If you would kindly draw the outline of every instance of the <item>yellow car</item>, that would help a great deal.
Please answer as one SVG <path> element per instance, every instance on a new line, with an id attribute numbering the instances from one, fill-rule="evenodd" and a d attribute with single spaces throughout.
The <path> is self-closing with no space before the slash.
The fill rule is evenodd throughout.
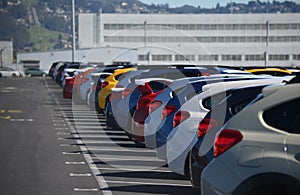
<path id="1" fill-rule="evenodd" d="M 126 68 L 122 69 L 119 69 L 115 70 L 113 74 L 107 77 L 105 80 L 101 85 L 101 89 L 98 94 L 98 102 L 100 109 L 104 110 L 105 109 L 109 99 L 110 93 L 111 95 L 112 88 L 113 88 L 117 85 L 118 81 L 118 78 L 123 74 L 130 71 L 135 70 L 137 69 L 135 68 Z"/>
<path id="2" fill-rule="evenodd" d="M 293 72 L 292 71 L 280 68 L 255 68 L 253 69 L 246 69 L 246 71 L 256 75 L 262 74 L 276 76 L 287 76 L 293 74 Z"/>

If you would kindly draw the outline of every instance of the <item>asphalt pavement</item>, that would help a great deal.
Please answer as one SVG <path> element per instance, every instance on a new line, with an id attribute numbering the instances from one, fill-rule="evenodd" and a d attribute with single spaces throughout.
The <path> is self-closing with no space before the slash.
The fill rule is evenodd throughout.
<path id="1" fill-rule="evenodd" d="M 188 180 L 181 176 L 170 172 L 163 161 L 157 159 L 154 151 L 135 144 L 122 130 L 110 129 L 105 126 L 105 117 L 89 109 L 87 105 L 76 105 L 70 100 L 62 99 L 62 89 L 49 77 L 25 77 L 21 78 L 0 78 L 0 153 L 1 157 L 0 164 L 0 194 L 123 194 L 196 194 Z"/>

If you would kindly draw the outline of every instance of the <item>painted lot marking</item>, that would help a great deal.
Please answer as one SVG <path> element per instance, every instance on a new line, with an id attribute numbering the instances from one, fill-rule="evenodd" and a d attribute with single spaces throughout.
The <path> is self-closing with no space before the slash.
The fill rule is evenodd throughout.
<path id="1" fill-rule="evenodd" d="M 143 182 L 127 181 L 119 181 L 113 180 L 115 181 L 106 180 L 107 183 L 111 183 L 124 184 L 130 184 L 145 185 L 150 185 L 165 186 L 177 186 L 188 187 L 192 187 L 192 185 L 190 184 L 181 184 L 175 183 L 177 184 L 173 183 L 161 183 L 147 182 Z"/>
<path id="2" fill-rule="evenodd" d="M 74 188 L 74 191 L 79 192 L 94 192 L 99 190 L 95 188 L 94 188 Z"/>
<path id="3" fill-rule="evenodd" d="M 23 113 L 23 111 L 21 110 L 9 110 L 6 112 L 11 113 Z"/>
<path id="4" fill-rule="evenodd" d="M 8 120 L 15 122 L 32 122 L 35 120 L 31 119 L 11 119 L 11 118 Z"/>
<path id="5" fill-rule="evenodd" d="M 70 176 L 73 177 L 88 177 L 93 176 L 89 173 L 70 173 Z"/>
<path id="6" fill-rule="evenodd" d="M 85 165 L 86 163 L 82 161 L 80 162 L 65 162 L 66 165 Z"/>
<path id="7" fill-rule="evenodd" d="M 82 154 L 82 152 L 62 152 L 63 155 L 78 155 Z"/>
<path id="8" fill-rule="evenodd" d="M 122 168 L 108 168 L 110 167 L 96 168 L 100 170 L 116 171 L 121 171 L 119 170 L 123 171 L 142 172 L 152 171 L 150 172 L 156 172 L 169 173 L 173 173 L 172 171 L 165 169 L 167 170 L 161 170 L 153 169 L 153 167 L 144 167 L 144 169 L 137 169 L 136 166 L 128 166 L 128 168 L 124 166 L 124 168 L 122 165 Z"/>
<path id="9" fill-rule="evenodd" d="M 11 119 L 11 116 L 0 116 L 0 119 L 9 120 Z"/>

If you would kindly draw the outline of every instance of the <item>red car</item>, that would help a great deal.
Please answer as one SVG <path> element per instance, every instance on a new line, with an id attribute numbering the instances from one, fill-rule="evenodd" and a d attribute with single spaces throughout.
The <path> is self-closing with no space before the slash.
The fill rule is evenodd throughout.
<path id="1" fill-rule="evenodd" d="M 171 84 L 172 80 L 168 79 L 160 78 L 151 78 L 149 79 L 144 79 L 136 80 L 137 89 L 140 91 L 141 95 L 139 98 L 137 105 L 137 109 L 135 111 L 133 115 L 132 122 L 132 133 L 135 140 L 139 142 L 144 142 L 144 123 L 149 114 L 149 108 L 152 102 L 158 94 L 159 94 L 167 87 Z"/>

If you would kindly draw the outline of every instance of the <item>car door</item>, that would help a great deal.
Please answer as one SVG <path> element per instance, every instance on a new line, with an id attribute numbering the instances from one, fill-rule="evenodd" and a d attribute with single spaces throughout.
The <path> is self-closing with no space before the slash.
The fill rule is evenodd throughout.
<path id="1" fill-rule="evenodd" d="M 290 172 L 289 174 L 294 176 L 300 179 L 300 98 L 292 99 L 283 102 L 269 109 L 263 113 L 264 120 L 269 126 L 273 127 L 282 132 L 277 135 L 282 135 L 285 137 L 283 141 L 283 150 L 281 149 L 283 155 L 282 158 L 286 158 Z M 281 165 L 284 167 L 284 164 Z"/>
<path id="2" fill-rule="evenodd" d="M 298 103 L 294 106 L 297 107 L 298 111 L 297 116 L 292 126 L 291 132 L 288 136 L 286 140 L 287 149 L 288 155 L 291 159 L 289 161 L 290 166 L 291 170 L 295 176 L 299 181 L 300 177 L 300 103 L 300 99 L 298 99 Z"/>

